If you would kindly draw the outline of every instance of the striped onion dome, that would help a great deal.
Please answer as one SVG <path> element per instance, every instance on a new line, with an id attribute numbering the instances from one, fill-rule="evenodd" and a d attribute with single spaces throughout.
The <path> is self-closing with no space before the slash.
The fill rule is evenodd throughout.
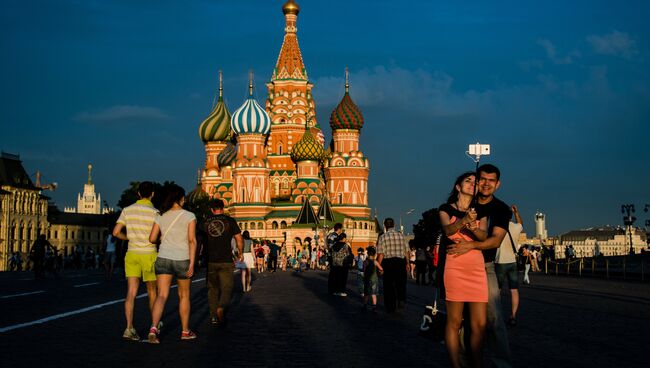
<path id="1" fill-rule="evenodd" d="M 226 106 L 223 99 L 222 75 L 220 70 L 219 75 L 219 94 L 218 101 L 209 115 L 201 124 L 199 127 L 199 136 L 204 143 L 216 141 L 225 141 L 231 132 L 231 115 Z"/>
<path id="2" fill-rule="evenodd" d="M 305 161 L 310 160 L 315 161 L 319 161 L 323 155 L 323 146 L 319 143 L 311 132 L 308 127 L 300 140 L 292 147 L 291 152 L 291 157 L 295 162 L 301 161 Z"/>
<path id="3" fill-rule="evenodd" d="M 330 125 L 332 130 L 345 129 L 359 130 L 363 127 L 364 120 L 360 110 L 352 100 L 349 94 L 349 84 L 348 71 L 346 67 L 346 74 L 345 95 L 341 101 L 331 114 L 330 119 Z"/>
<path id="4" fill-rule="evenodd" d="M 235 158 L 237 154 L 237 149 L 235 145 L 232 141 L 229 141 L 225 148 L 218 154 L 217 159 L 218 164 L 220 168 L 226 167 L 231 165 Z"/>
<path id="5" fill-rule="evenodd" d="M 258 103 L 253 97 L 253 93 L 252 76 L 249 86 L 249 96 L 240 108 L 239 108 L 232 114 L 231 127 L 236 134 L 261 134 L 265 135 L 269 133 L 271 124 L 271 119 L 267 113 Z"/>

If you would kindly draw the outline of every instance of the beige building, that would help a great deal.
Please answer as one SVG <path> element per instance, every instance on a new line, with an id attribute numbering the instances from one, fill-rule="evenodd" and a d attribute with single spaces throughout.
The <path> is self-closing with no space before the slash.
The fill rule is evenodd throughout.
<path id="1" fill-rule="evenodd" d="M 605 256 L 622 255 L 630 254 L 630 231 L 632 231 L 632 246 L 635 253 L 639 253 L 643 250 L 648 250 L 647 235 L 643 229 L 639 228 L 634 228 L 610 227 L 605 227 L 574 230 L 560 236 L 560 242 L 555 248 L 557 258 L 564 258 L 564 253 L 567 246 L 572 245 L 575 251 L 577 257 L 591 257 L 601 255 Z"/>
<path id="2" fill-rule="evenodd" d="M 37 236 L 47 230 L 48 224 L 47 220 L 48 198 L 41 193 L 41 189 L 36 187 L 25 170 L 18 155 L 13 155 L 2 152 L 0 158 L 0 270 L 8 270 L 9 259 L 14 251 L 19 251 L 26 255 Z"/>
<path id="3" fill-rule="evenodd" d="M 103 249 L 104 241 L 108 233 L 108 215 L 68 213 L 55 211 L 51 211 L 48 217 L 49 224 L 48 239 L 53 246 L 64 256 L 73 253 L 75 245 L 81 247 L 84 252 L 89 248 L 93 249 L 95 253 L 99 252 Z"/>

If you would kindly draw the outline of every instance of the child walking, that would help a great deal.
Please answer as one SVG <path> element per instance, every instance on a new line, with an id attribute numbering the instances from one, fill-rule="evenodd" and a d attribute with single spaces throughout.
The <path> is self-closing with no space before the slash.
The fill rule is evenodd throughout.
<path id="1" fill-rule="evenodd" d="M 371 246 L 366 249 L 367 257 L 364 263 L 364 291 L 363 296 L 364 306 L 364 310 L 367 310 L 368 306 L 368 300 L 372 300 L 371 311 L 376 314 L 377 297 L 379 289 L 379 278 L 378 280 L 379 273 L 383 273 L 383 269 L 380 264 L 376 260 L 376 247 Z"/>

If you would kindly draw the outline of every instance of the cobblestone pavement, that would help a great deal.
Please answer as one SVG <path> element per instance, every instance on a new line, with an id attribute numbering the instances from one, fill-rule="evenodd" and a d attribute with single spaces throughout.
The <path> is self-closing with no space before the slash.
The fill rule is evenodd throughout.
<path id="1" fill-rule="evenodd" d="M 209 324 L 205 285 L 200 273 L 192 286 L 192 310 L 191 325 L 200 337 L 193 341 L 181 341 L 176 297 L 172 291 L 164 316 L 165 325 L 159 346 L 120 340 L 124 325 L 122 298 L 126 289 L 124 281 L 104 281 L 98 272 L 68 272 L 57 279 L 33 281 L 28 273 L 0 273 L 0 346 L 3 367 L 37 366 L 101 366 L 170 367 L 221 366 L 270 367 L 287 366 L 332 367 L 447 367 L 448 362 L 444 346 L 419 337 L 417 332 L 424 305 L 431 301 L 432 289 L 409 281 L 407 307 L 403 313 L 396 315 L 363 313 L 355 285 L 356 277 L 350 273 L 348 298 L 327 296 L 327 272 L 314 271 L 303 273 L 283 272 L 258 274 L 252 292 L 243 294 L 237 283 L 228 327 L 216 328 Z M 531 276 L 533 284 L 522 287 L 519 325 L 509 328 L 515 367 L 554 367 L 647 366 L 647 353 L 644 349 L 650 337 L 650 284 L 536 275 Z M 135 326 L 144 338 L 150 322 L 145 297 L 136 300 Z M 89 310 L 36 324 L 17 326 L 51 316 L 83 309 Z M 510 300 L 504 292 L 504 310 Z"/>

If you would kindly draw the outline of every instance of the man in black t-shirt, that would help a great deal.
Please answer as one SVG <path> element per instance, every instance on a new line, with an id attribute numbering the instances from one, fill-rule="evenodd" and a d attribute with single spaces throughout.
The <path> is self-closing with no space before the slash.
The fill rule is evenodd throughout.
<path id="1" fill-rule="evenodd" d="M 240 228 L 233 218 L 224 214 L 224 202 L 219 199 L 211 199 L 209 205 L 212 215 L 207 218 L 204 224 L 204 231 L 207 236 L 206 245 L 208 264 L 207 280 L 208 288 L 208 297 L 211 321 L 215 325 L 224 325 L 226 312 L 231 300 L 234 282 L 233 276 L 234 268 L 231 241 L 234 237 L 237 245 L 239 261 L 243 261 L 243 249 L 244 243 Z"/>
<path id="2" fill-rule="evenodd" d="M 480 249 L 483 254 L 488 281 L 487 333 L 486 338 L 491 361 L 495 367 L 512 367 L 507 331 L 501 308 L 500 297 L 500 292 L 494 266 L 496 251 L 507 234 L 509 221 L 512 215 L 510 207 L 494 196 L 494 192 L 500 187 L 500 171 L 496 166 L 489 164 L 478 167 L 478 202 L 476 206 L 477 218 L 488 217 L 488 237 L 484 242 L 476 241 L 459 243 L 448 247 L 448 254 L 463 254 L 472 249 Z"/>

